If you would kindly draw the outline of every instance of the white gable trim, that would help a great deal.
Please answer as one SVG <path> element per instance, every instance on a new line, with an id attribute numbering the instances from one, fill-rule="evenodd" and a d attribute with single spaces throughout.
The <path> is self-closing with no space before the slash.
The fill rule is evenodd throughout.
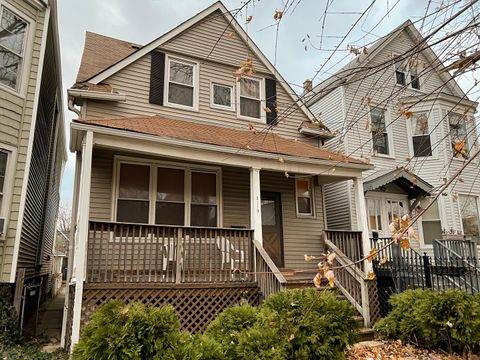
<path id="1" fill-rule="evenodd" d="M 229 11 L 220 0 L 213 4 L 199 13 L 165 34 L 139 49 L 127 57 L 87 80 L 89 83 L 98 84 L 119 71 L 172 39 L 214 12 L 218 10 L 225 16 L 229 23 L 252 51 L 262 62 L 266 67 L 276 78 L 279 83 L 310 120 L 314 120 L 315 118 L 308 108 L 305 106 L 298 96 L 256 45 Z"/>

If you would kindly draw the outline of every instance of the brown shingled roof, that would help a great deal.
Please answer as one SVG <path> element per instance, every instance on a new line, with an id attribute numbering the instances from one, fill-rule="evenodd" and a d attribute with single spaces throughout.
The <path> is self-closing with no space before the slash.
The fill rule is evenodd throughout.
<path id="1" fill-rule="evenodd" d="M 169 119 L 158 116 L 140 116 L 142 117 L 116 118 L 95 118 L 75 120 L 76 122 L 135 132 L 163 137 L 209 144 L 233 148 L 271 153 L 290 156 L 311 158 L 323 160 L 330 160 L 361 164 L 365 164 L 362 160 L 348 157 L 344 155 L 276 135 L 271 132 L 266 133 L 258 133 L 253 131 L 241 130 L 197 123 L 183 120 Z"/>
<path id="2" fill-rule="evenodd" d="M 76 82 L 83 82 L 121 60 L 134 52 L 138 49 L 139 45 L 87 31 L 86 33 L 84 49 L 81 62 L 77 76 Z"/>

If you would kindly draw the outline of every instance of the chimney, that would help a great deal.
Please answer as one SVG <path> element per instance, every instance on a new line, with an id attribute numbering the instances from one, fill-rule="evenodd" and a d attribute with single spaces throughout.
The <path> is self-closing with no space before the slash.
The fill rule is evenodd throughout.
<path id="1" fill-rule="evenodd" d="M 306 94 L 312 91 L 312 80 L 308 79 L 306 79 L 303 83 L 303 93 Z"/>

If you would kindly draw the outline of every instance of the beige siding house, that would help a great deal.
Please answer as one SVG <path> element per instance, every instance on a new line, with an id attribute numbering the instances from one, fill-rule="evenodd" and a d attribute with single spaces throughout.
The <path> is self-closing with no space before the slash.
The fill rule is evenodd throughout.
<path id="1" fill-rule="evenodd" d="M 17 310 L 24 309 L 22 317 L 26 318 L 36 310 L 38 296 L 44 298 L 51 290 L 50 270 L 59 197 L 60 178 L 66 157 L 62 105 L 62 96 L 56 12 L 56 1 L 20 0 L 0 0 L 0 36 L 3 40 L 0 44 L 0 282 L 11 288 Z M 24 306 L 20 306 L 24 286 L 36 287 L 35 297 L 24 296 Z"/>
<path id="2" fill-rule="evenodd" d="M 406 22 L 373 45 L 366 55 L 362 55 L 330 78 L 312 89 L 308 103 L 310 110 L 315 114 L 321 113 L 320 120 L 333 131 L 338 129 L 340 136 L 327 142 L 326 147 L 333 150 L 339 149 L 352 156 L 369 159 L 374 168 L 363 173 L 363 179 L 369 224 L 369 232 L 372 237 L 390 237 L 388 224 L 394 219 L 407 213 L 414 214 L 427 206 L 440 187 L 458 171 L 478 149 L 478 132 L 474 117 L 478 104 L 468 99 L 430 47 L 424 45 L 421 51 L 415 51 L 424 40 L 410 20 Z M 418 222 L 417 231 L 420 238 L 411 245 L 423 252 L 432 253 L 434 240 L 442 238 L 442 233 L 464 234 L 467 239 L 479 240 L 480 236 L 480 204 L 479 161 L 478 157 L 462 172 L 462 176 L 432 206 Z M 344 228 L 354 227 L 357 218 L 351 182 L 325 185 L 325 202 L 328 228 Z"/>
<path id="3" fill-rule="evenodd" d="M 329 151 L 322 145 L 333 133 L 312 115 L 224 6 L 218 2 L 164 35 L 143 46 L 91 33 L 86 34 L 84 51 L 76 83 L 69 90 L 69 106 L 79 117 L 71 123 L 70 150 L 77 154 L 73 216 L 76 221 L 71 237 L 74 244 L 69 271 L 70 288 L 64 326 L 64 340 L 67 346 L 78 342 L 81 327 L 94 309 L 110 299 L 137 300 L 156 305 L 171 303 L 177 308 L 185 328 L 193 331 L 200 330 L 222 309 L 244 297 L 253 302 L 283 288 L 287 281 L 281 273 L 316 268 L 304 261 L 304 254 L 320 256 L 325 250 L 324 184 L 350 180 L 357 184 L 359 204 L 364 200 L 361 185 L 362 171 L 373 168 L 364 161 Z M 339 234 L 356 239 L 361 251 L 368 243 L 366 216 L 361 210 L 357 230 Z M 311 280 L 314 270 L 306 275 Z"/>

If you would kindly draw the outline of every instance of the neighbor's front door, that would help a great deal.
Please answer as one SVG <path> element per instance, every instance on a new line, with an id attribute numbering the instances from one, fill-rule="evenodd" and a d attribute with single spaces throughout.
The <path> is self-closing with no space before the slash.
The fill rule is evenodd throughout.
<path id="1" fill-rule="evenodd" d="M 281 206 L 281 193 L 277 192 L 261 192 L 261 199 L 262 227 L 263 246 L 277 267 L 284 267 L 283 246 L 283 232 Z"/>

